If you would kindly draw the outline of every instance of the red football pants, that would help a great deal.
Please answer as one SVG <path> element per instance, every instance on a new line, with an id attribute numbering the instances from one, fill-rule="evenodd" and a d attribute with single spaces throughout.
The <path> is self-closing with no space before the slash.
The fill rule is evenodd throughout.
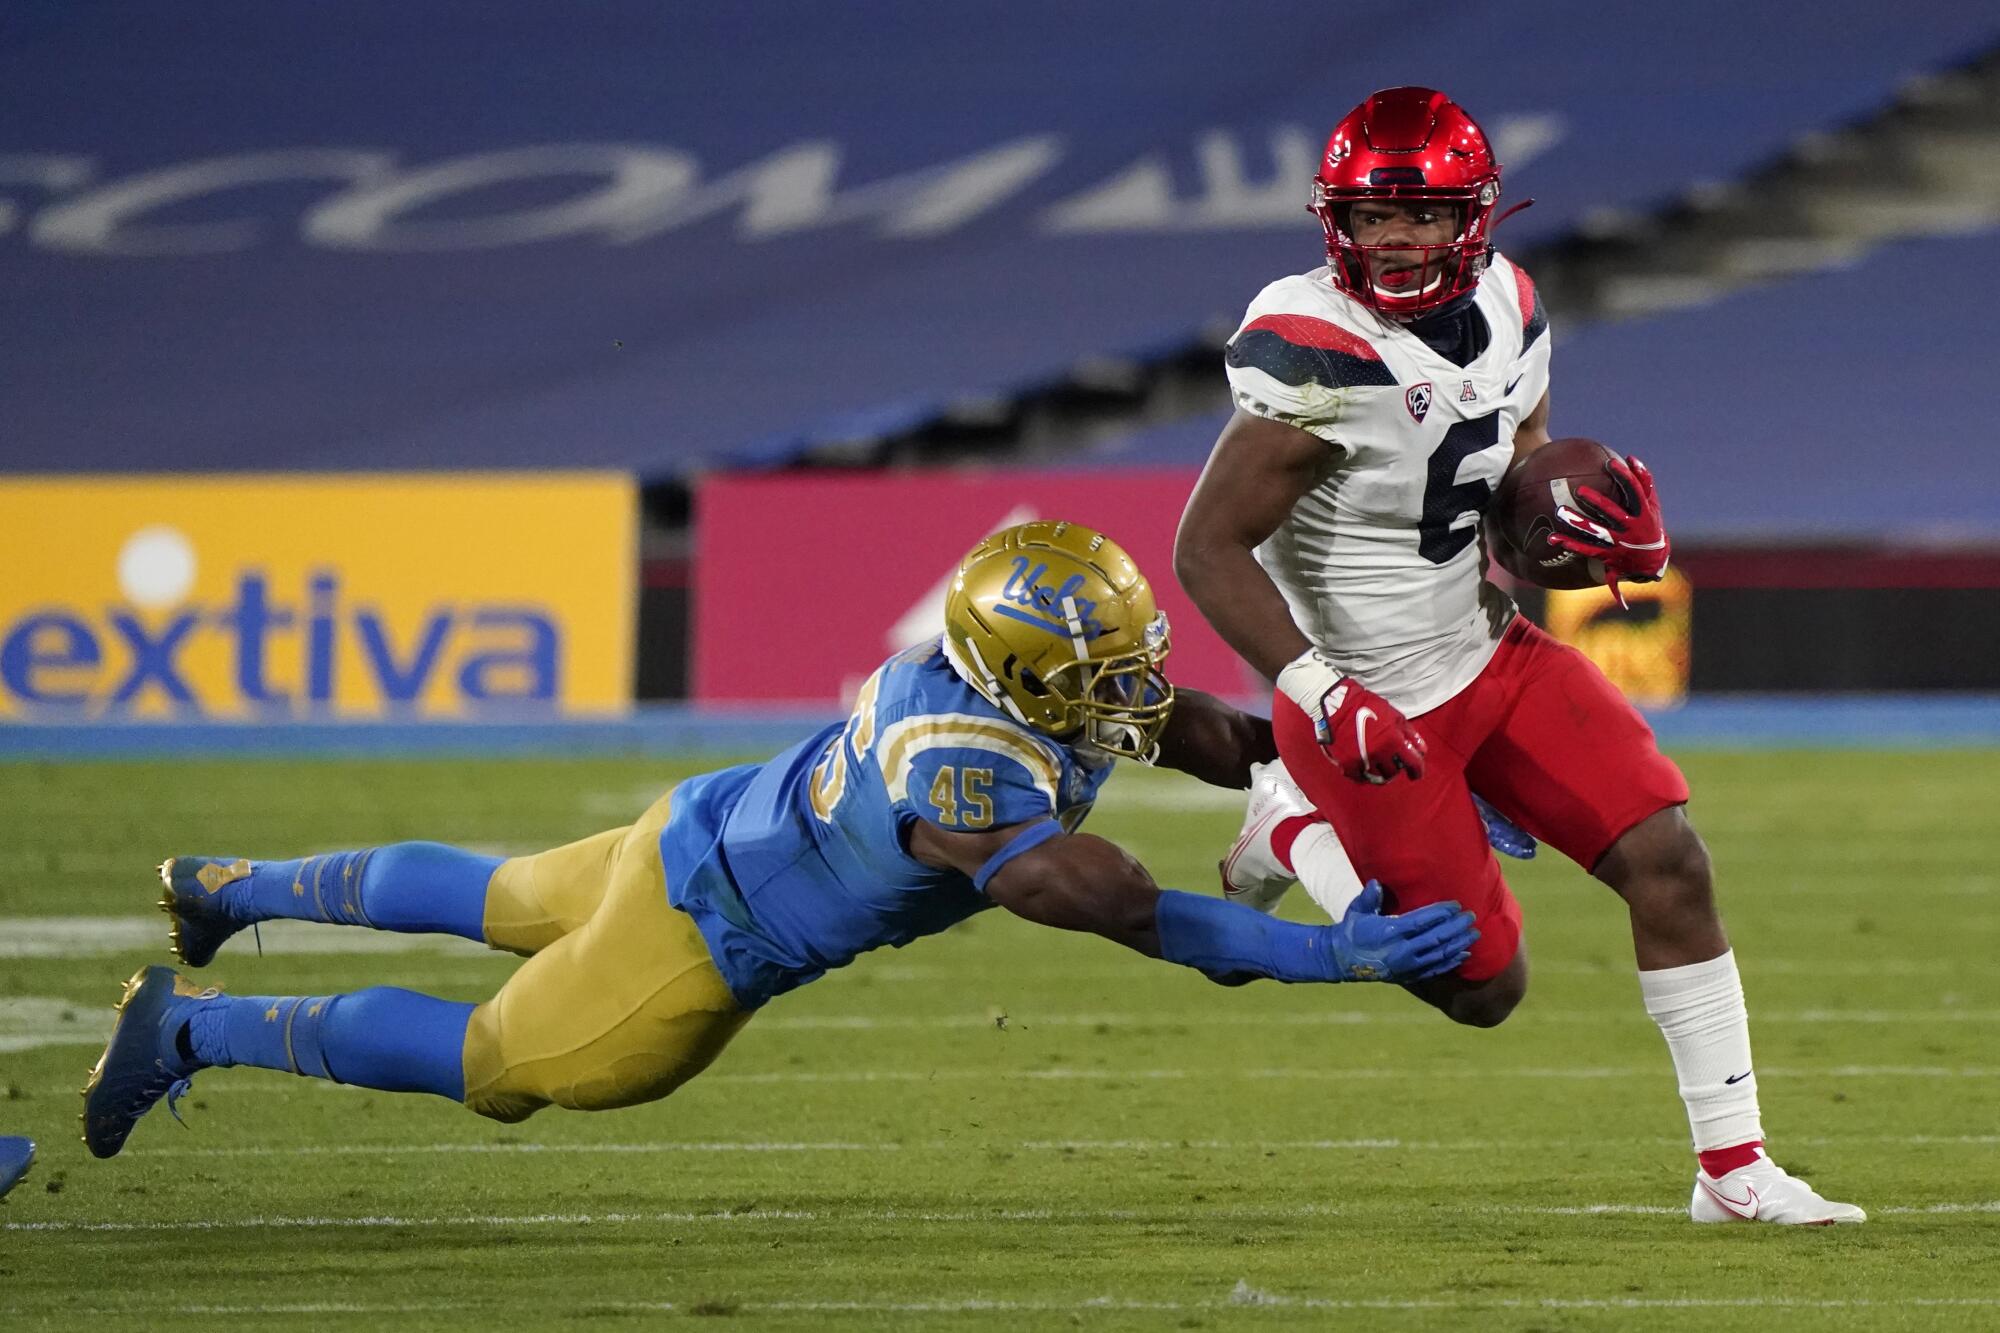
<path id="1" fill-rule="evenodd" d="M 1469 795 L 1473 790 L 1537 838 L 1589 870 L 1625 832 L 1659 810 L 1686 802 L 1689 788 L 1677 766 L 1660 753 L 1647 723 L 1587 657 L 1550 637 L 1524 618 L 1515 618 L 1493 658 L 1472 683 L 1446 703 L 1411 720 L 1426 742 L 1426 774 L 1415 782 L 1403 775 L 1379 786 L 1346 779 L 1316 741 L 1310 718 L 1280 692 L 1274 696 L 1273 720 L 1278 748 L 1295 782 L 1334 827 L 1361 878 L 1381 881 L 1389 910 L 1405 911 L 1437 901 L 1455 900 L 1476 914 L 1481 935 L 1458 974 L 1472 981 L 1502 972 L 1519 949 L 1521 907 L 1506 884 Z"/>

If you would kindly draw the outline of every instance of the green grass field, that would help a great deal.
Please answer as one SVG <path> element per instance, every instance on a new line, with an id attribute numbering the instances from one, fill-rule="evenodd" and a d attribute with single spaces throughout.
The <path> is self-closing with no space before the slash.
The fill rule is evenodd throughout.
<path id="1" fill-rule="evenodd" d="M 0 765 L 0 1131 L 39 1139 L 42 1161 L 0 1209 L 0 1327 L 258 1327 L 528 1328 L 607 1320 L 727 1319 L 756 1328 L 1269 1328 L 1361 1323 L 1408 1328 L 2000 1328 L 2000 817 L 2000 751 L 1948 753 L 1684 754 L 1749 992 L 1767 1128 L 1780 1161 L 1874 1214 L 1860 1229 L 1695 1228 L 1684 1218 L 1692 1167 L 1665 1047 L 1640 1007 L 1620 904 L 1553 854 L 1509 873 L 1525 905 L 1536 980 L 1526 1005 L 1498 1031 L 1459 1030 L 1389 987 L 1216 987 L 1186 971 L 988 913 L 943 937 L 877 955 L 769 1006 L 714 1069 L 664 1104 L 593 1117 L 555 1111 L 503 1128 L 434 1098 L 393 1098 L 250 1069 L 198 1077 L 184 1129 L 156 1111 L 112 1163 L 88 1159 L 76 1137 L 77 1096 L 124 976 L 165 954 L 151 865 L 172 851 L 277 855 L 425 836 L 504 852 L 536 849 L 626 821 L 690 766 L 659 761 Z M 304 926 L 235 941 L 209 973 L 231 990 L 320 994 L 379 982 L 477 1000 L 503 980 L 512 960 L 464 946 Z M 1091 827 L 1132 847 L 1165 884 L 1207 890 L 1239 815 L 1234 801 L 1171 775 L 1120 775 Z"/>

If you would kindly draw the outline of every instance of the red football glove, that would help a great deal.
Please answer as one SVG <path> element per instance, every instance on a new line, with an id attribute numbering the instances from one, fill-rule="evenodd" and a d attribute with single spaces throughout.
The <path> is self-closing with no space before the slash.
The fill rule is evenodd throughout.
<path id="1" fill-rule="evenodd" d="M 1587 486 L 1576 486 L 1575 495 L 1581 510 L 1559 505 L 1556 515 L 1562 524 L 1547 539 L 1550 544 L 1602 563 L 1607 584 L 1622 607 L 1627 605 L 1618 585 L 1620 581 L 1651 582 L 1660 578 L 1668 564 L 1670 548 L 1652 475 L 1638 458 L 1615 460 L 1605 466 L 1637 501 L 1637 511 L 1629 510 L 1618 500 Z"/>
<path id="2" fill-rule="evenodd" d="M 1282 669 L 1276 685 L 1313 720 L 1317 740 L 1346 778 L 1382 785 L 1402 771 L 1415 780 L 1424 774 L 1426 746 L 1421 735 L 1398 710 L 1352 677 L 1341 675 L 1329 660 L 1316 650 L 1310 650 Z"/>

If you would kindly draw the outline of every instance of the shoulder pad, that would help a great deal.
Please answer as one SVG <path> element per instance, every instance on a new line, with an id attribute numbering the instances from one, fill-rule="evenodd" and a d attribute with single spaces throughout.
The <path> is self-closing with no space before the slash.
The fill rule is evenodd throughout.
<path id="1" fill-rule="evenodd" d="M 1512 271 L 1523 327 L 1523 345 L 1524 349 L 1547 331 L 1548 321 L 1535 284 L 1525 269 L 1509 261 L 1509 267 Z"/>
<path id="2" fill-rule="evenodd" d="M 885 728 L 875 744 L 878 761 L 891 803 L 911 805 L 927 818 L 947 826 L 978 828 L 1019 822 L 1051 813 L 1056 808 L 1063 765 L 1039 739 L 1009 721 L 966 714 L 928 714 L 906 718 Z M 942 786 L 953 789 L 941 795 L 940 778 L 946 769 L 953 770 Z M 971 807 L 963 812 L 952 808 L 959 803 Z M 967 776 L 967 769 L 978 774 L 976 780 Z"/>
<path id="3" fill-rule="evenodd" d="M 1301 314 L 1267 314 L 1249 321 L 1230 342 L 1225 355 L 1228 366 L 1254 368 L 1285 384 L 1299 385 L 1311 382 L 1330 388 L 1361 386 L 1394 386 L 1396 378 L 1370 343 L 1359 335 L 1328 320 Z"/>

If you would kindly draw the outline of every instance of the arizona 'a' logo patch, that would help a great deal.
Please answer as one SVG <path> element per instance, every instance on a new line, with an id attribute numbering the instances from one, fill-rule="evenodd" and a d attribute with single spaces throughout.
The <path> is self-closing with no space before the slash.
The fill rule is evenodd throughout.
<path id="1" fill-rule="evenodd" d="M 1409 387 L 1406 393 L 1406 407 L 1415 421 L 1421 423 L 1424 419 L 1431 405 L 1433 392 L 1431 381 L 1423 381 Z"/>

